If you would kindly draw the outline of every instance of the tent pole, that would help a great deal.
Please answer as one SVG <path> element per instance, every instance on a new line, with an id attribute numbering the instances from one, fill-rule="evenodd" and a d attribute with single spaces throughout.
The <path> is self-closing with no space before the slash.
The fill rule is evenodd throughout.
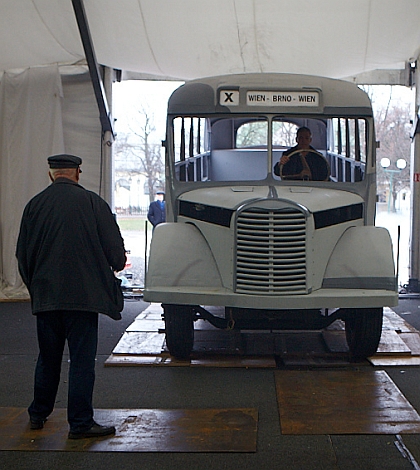
<path id="1" fill-rule="evenodd" d="M 103 82 L 98 65 L 85 10 L 83 0 L 72 0 L 73 7 L 80 35 L 89 69 L 91 79 L 99 111 L 99 115 L 103 132 L 109 131 L 113 132 L 113 122 L 109 110 L 109 106 L 105 95 Z"/>
<path id="2" fill-rule="evenodd" d="M 411 188 L 411 214 L 412 212 L 411 227 L 410 258 L 409 280 L 408 291 L 417 293 L 420 292 L 419 288 L 420 268 L 420 118 L 419 114 L 420 102 L 420 87 L 417 82 L 417 69 L 414 72 L 415 100 L 415 114 L 416 124 L 414 134 L 412 140 L 410 174 L 411 180 L 410 184 Z"/>
<path id="3" fill-rule="evenodd" d="M 114 172 L 113 149 L 114 135 L 111 130 L 103 130 L 102 145 L 101 186 L 101 196 L 107 201 L 111 208 L 114 208 Z M 110 111 L 109 116 L 112 116 L 112 94 L 113 76 L 114 70 L 104 66 L 104 78 L 103 82 L 107 101 L 110 105 Z"/>

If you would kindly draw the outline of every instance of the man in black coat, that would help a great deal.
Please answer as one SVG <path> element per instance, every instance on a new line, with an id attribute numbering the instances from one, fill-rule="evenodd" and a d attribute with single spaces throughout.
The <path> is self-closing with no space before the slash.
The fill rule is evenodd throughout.
<path id="1" fill-rule="evenodd" d="M 16 252 L 20 274 L 31 295 L 32 312 L 36 315 L 39 350 L 39 354 L 35 372 L 34 399 L 28 409 L 31 429 L 42 429 L 46 420 L 53 410 L 59 383 L 62 358 L 65 343 L 67 339 L 70 356 L 68 388 L 68 406 L 69 438 L 73 439 L 108 435 L 116 432 L 114 426 L 101 426 L 94 421 L 92 399 L 94 383 L 98 328 L 98 313 L 103 313 L 117 320 L 123 307 L 123 298 L 118 281 L 112 272 L 123 270 L 126 260 L 124 244 L 119 228 L 107 203 L 96 194 L 78 185 L 81 157 L 63 154 L 47 158 L 50 168 L 49 174 L 52 184 L 29 201 L 23 212 Z"/>
<path id="2" fill-rule="evenodd" d="M 274 167 L 274 173 L 278 176 L 282 176 L 282 179 L 322 181 L 329 181 L 330 172 L 328 163 L 324 156 L 311 146 L 312 136 L 310 129 L 307 127 L 300 127 L 297 131 L 296 137 L 297 145 L 283 152 L 281 159 Z"/>
<path id="3" fill-rule="evenodd" d="M 149 221 L 153 226 L 154 229 L 157 225 L 166 221 L 166 211 L 164 197 L 165 193 L 162 191 L 157 191 L 156 196 L 157 200 L 151 203 L 148 212 L 147 217 Z"/>

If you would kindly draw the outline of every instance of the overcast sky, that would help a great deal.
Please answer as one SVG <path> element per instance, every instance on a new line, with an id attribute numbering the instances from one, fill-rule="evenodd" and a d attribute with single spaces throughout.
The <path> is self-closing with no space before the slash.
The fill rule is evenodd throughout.
<path id="1" fill-rule="evenodd" d="M 132 80 L 113 84 L 113 115 L 117 120 L 115 124 L 116 132 L 129 132 L 135 122 L 138 122 L 138 118 L 139 111 L 143 108 L 149 111 L 153 114 L 157 141 L 164 140 L 165 136 L 165 127 L 167 104 L 169 98 L 173 91 L 180 86 L 184 82 L 148 81 Z"/>

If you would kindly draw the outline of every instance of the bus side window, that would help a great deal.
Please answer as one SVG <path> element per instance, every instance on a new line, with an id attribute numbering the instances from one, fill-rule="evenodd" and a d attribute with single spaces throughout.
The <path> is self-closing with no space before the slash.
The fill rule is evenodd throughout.
<path id="1" fill-rule="evenodd" d="M 352 118 L 333 118 L 330 122 L 330 150 L 327 154 L 331 170 L 331 180 L 339 182 L 357 182 L 363 180 L 365 172 L 367 146 L 366 123 L 364 119 Z"/>
<path id="2" fill-rule="evenodd" d="M 205 181 L 209 179 L 209 157 L 210 153 L 207 149 L 209 146 L 209 137 L 206 133 L 206 119 L 195 117 L 179 117 L 174 119 L 173 126 L 173 137 L 174 147 L 173 151 L 175 162 L 176 176 L 179 181 Z"/>

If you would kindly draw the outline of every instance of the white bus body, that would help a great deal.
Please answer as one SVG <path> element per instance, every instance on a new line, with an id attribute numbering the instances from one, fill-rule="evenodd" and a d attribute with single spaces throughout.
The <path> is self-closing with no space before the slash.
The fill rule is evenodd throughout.
<path id="1" fill-rule="evenodd" d="M 166 190 L 167 222 L 156 227 L 152 240 L 144 296 L 146 301 L 163 303 L 167 345 L 171 354 L 177 357 L 188 357 L 193 347 L 195 319 L 203 318 L 220 328 L 255 329 L 322 329 L 338 319 L 344 320 L 350 354 L 355 359 L 366 357 L 376 352 L 381 334 L 383 307 L 397 305 L 398 299 L 391 239 L 386 229 L 374 227 L 376 195 L 375 131 L 371 104 L 367 94 L 351 83 L 319 77 L 282 74 L 245 74 L 214 77 L 188 82 L 173 93 L 168 104 L 166 146 Z M 312 132 L 312 145 L 321 160 L 325 161 L 329 176 L 322 181 L 314 181 L 308 176 L 291 179 L 275 174 L 274 169 L 284 151 L 295 144 L 296 128 L 307 126 Z"/>

